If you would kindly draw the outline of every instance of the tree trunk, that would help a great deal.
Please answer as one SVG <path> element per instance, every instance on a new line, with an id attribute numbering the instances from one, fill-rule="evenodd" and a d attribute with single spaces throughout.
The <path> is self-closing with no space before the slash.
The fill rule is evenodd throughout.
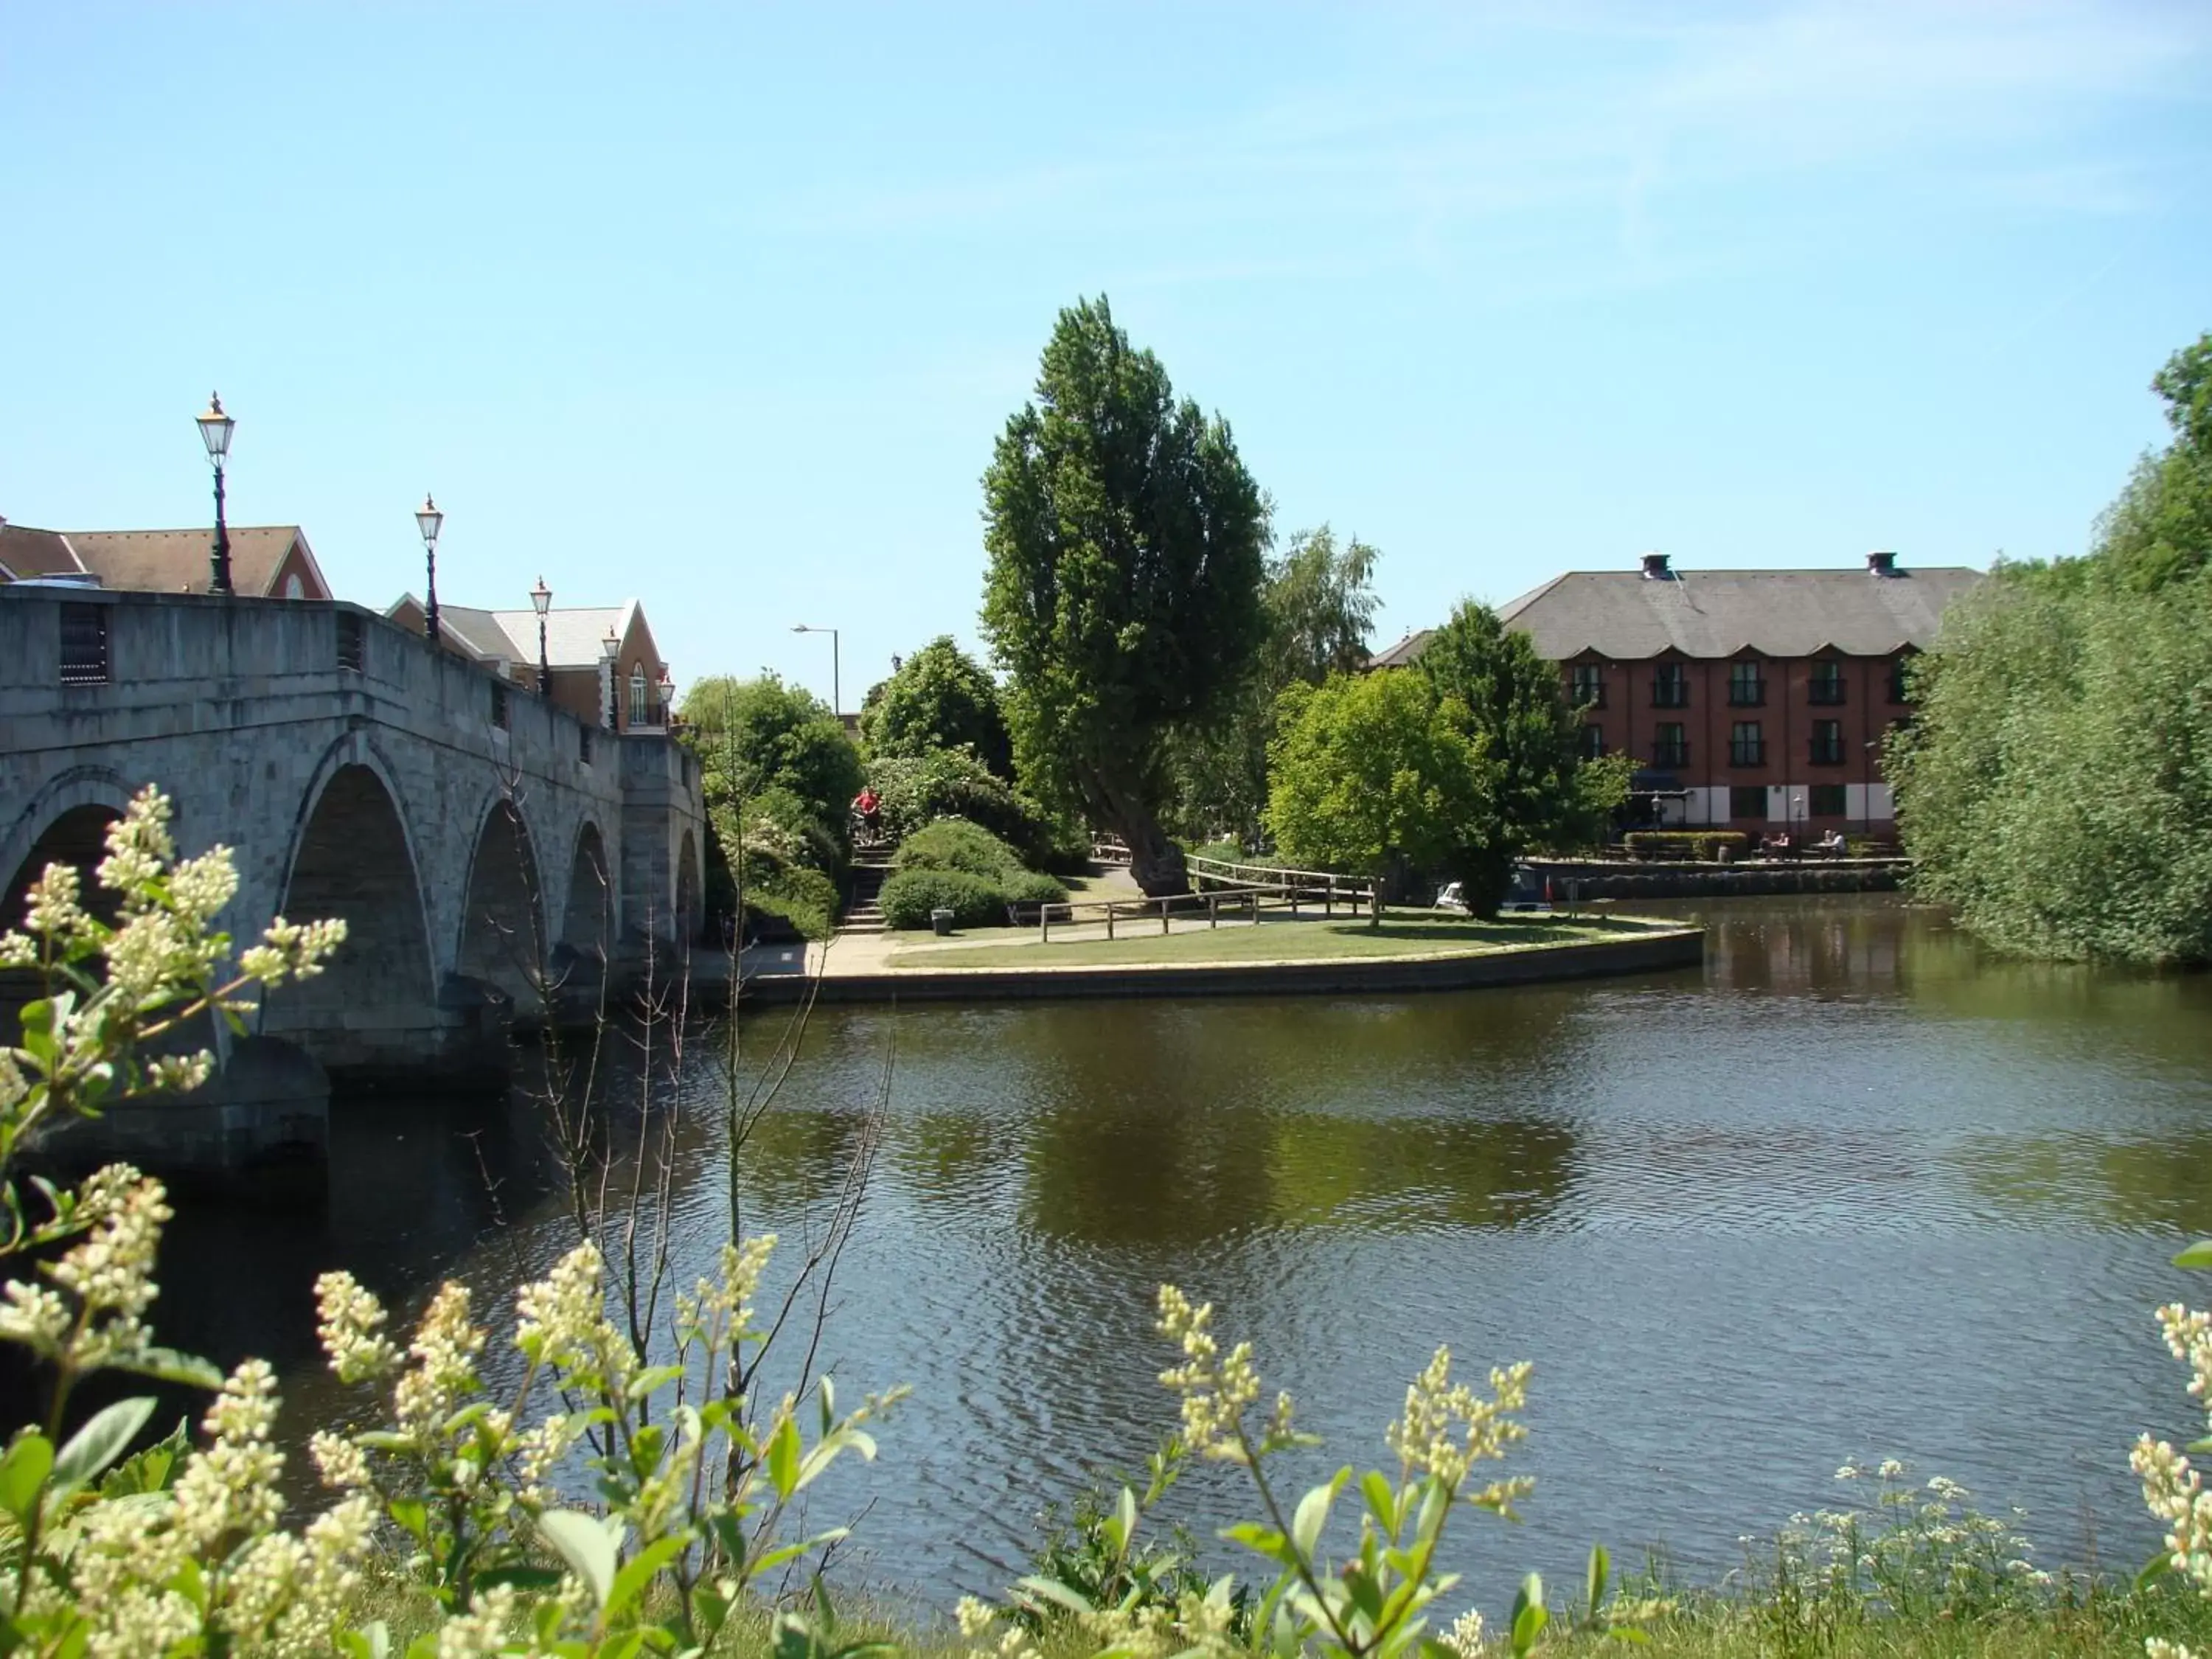
<path id="1" fill-rule="evenodd" d="M 1175 896 L 1191 890 L 1183 850 L 1164 834 L 1141 794 L 1095 773 L 1084 777 L 1085 790 L 1095 814 L 1121 836 L 1130 850 L 1132 878 L 1147 897 Z"/>

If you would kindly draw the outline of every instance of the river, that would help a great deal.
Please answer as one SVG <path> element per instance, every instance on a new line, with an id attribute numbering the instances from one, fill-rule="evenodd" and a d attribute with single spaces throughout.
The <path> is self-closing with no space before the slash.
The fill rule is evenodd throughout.
<path id="1" fill-rule="evenodd" d="M 1250 1338 L 1268 1388 L 1288 1388 L 1334 1458 L 1382 1461 L 1381 1431 L 1435 1344 L 1448 1340 L 1463 1367 L 1532 1359 L 1531 1436 L 1513 1464 L 1538 1481 L 1520 1529 L 1472 1517 L 1475 1591 L 1498 1605 L 1523 1567 L 1567 1570 L 1595 1537 L 1626 1564 L 1656 1548 L 1688 1577 L 1715 1579 L 1796 1511 L 1837 1501 L 1836 1466 L 1893 1456 L 1965 1483 L 1989 1509 L 2021 1505 L 2041 1563 L 2136 1567 L 2155 1539 L 2125 1468 L 2135 1432 L 2192 1433 L 2182 1381 L 2149 1317 L 2159 1301 L 2212 1291 L 2166 1261 L 2212 1215 L 2212 981 L 1992 961 L 1930 913 L 1870 897 L 1683 903 L 1713 929 L 1704 972 L 1420 998 L 822 1010 L 750 1153 L 748 1228 L 804 1236 L 886 1098 L 866 1206 L 842 1264 L 825 1349 L 846 1391 L 910 1382 L 875 1468 L 830 1491 L 827 1504 L 866 1510 L 848 1572 L 944 1603 L 957 1589 L 993 1589 L 1033 1540 L 1036 1513 L 1103 1470 L 1134 1468 L 1173 1418 L 1150 1300 L 1163 1279 L 1216 1303 L 1224 1335 Z M 226 1362 L 252 1351 L 280 1362 L 294 1439 L 342 1408 L 311 1351 L 309 1284 L 341 1263 L 411 1310 L 448 1274 L 503 1313 L 511 1286 L 569 1241 L 526 1110 L 367 1102 L 337 1111 L 328 1210 L 304 1216 L 188 1203 L 167 1250 L 157 1329 Z M 677 1131 L 677 1256 L 686 1284 L 721 1237 L 726 1164 L 710 1083 L 698 1077 Z M 1189 1480 L 1173 1507 L 1206 1536 L 1239 1505 L 1225 1470 Z M 781 1014 L 752 1021 L 747 1039 L 764 1049 Z"/>

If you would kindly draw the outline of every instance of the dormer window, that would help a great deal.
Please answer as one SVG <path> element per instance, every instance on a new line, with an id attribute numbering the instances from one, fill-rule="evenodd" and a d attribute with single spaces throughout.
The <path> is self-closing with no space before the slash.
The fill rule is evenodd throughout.
<path id="1" fill-rule="evenodd" d="M 650 724 L 647 695 L 647 682 L 641 663 L 634 663 L 632 673 L 629 678 L 629 725 L 634 727 Z"/>
<path id="2" fill-rule="evenodd" d="M 1602 665 L 1596 663 L 1577 663 L 1572 665 L 1571 672 L 1571 700 L 1575 707 L 1602 708 L 1605 705 L 1605 687 Z"/>
<path id="3" fill-rule="evenodd" d="M 1845 682 L 1842 661 L 1832 658 L 1816 659 L 1811 665 L 1808 700 L 1814 706 L 1840 706 L 1845 702 Z"/>

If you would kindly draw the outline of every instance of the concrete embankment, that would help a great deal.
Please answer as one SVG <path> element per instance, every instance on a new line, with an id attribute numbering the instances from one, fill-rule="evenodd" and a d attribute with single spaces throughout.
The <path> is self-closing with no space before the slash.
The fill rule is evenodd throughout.
<path id="1" fill-rule="evenodd" d="M 1237 963 L 1141 963 L 1043 967 L 933 968 L 808 975 L 803 972 L 750 974 L 744 981 L 742 998 L 756 1003 L 787 1003 L 811 996 L 822 1002 L 969 1001 L 979 1002 L 1093 998 L 1389 994 L 1457 990 L 1670 970 L 1702 965 L 1705 936 L 1702 928 L 1656 926 L 1637 937 L 1469 953 Z"/>
<path id="2" fill-rule="evenodd" d="M 1615 860 L 1528 860 L 1529 866 L 1551 883 L 1555 900 L 1640 899 L 1896 891 L 1911 865 L 1905 859 L 1806 859 L 1725 864 L 1704 862 L 1629 863 Z"/>

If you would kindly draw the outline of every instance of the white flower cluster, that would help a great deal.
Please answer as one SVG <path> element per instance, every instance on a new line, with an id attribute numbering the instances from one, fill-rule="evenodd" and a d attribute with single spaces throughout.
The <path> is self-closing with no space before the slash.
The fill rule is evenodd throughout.
<path id="1" fill-rule="evenodd" d="M 1489 1372 L 1492 1397 L 1484 1398 L 1468 1385 L 1451 1382 L 1449 1349 L 1439 1346 L 1427 1368 L 1408 1387 L 1403 1415 L 1386 1429 L 1385 1442 L 1408 1472 L 1431 1475 L 1455 1494 L 1479 1461 L 1503 1459 L 1509 1446 L 1526 1437 L 1526 1426 L 1508 1414 L 1524 1408 L 1531 1366 L 1525 1362 Z M 1531 1491 L 1533 1483 L 1524 1476 L 1491 1484 L 1469 1499 L 1480 1506 L 1510 1513 L 1511 1503 Z"/>
<path id="2" fill-rule="evenodd" d="M 1158 1332 L 1180 1347 L 1185 1361 L 1160 1373 L 1158 1381 L 1181 1395 L 1182 1441 L 1188 1450 L 1199 1456 L 1234 1462 L 1249 1462 L 1243 1422 L 1243 1413 L 1258 1399 L 1261 1387 L 1249 1343 L 1239 1343 L 1224 1357 L 1209 1328 L 1212 1310 L 1211 1304 L 1193 1305 L 1177 1286 L 1164 1283 L 1158 1292 Z M 1260 1448 L 1264 1450 L 1289 1440 L 1291 1403 L 1289 1395 L 1281 1393 Z"/>
<path id="3" fill-rule="evenodd" d="M 262 942 L 242 951 L 240 960 L 240 973 L 264 987 L 276 987 L 289 980 L 307 979 L 322 971 L 323 962 L 347 937 L 347 923 L 341 918 L 302 924 L 289 923 L 279 916 L 264 929 Z"/>
<path id="4" fill-rule="evenodd" d="M 565 1371 L 596 1371 L 611 1391 L 618 1393 L 635 1359 L 628 1340 L 606 1318 L 602 1280 L 604 1263 L 598 1246 L 588 1239 L 564 1255 L 546 1279 L 522 1286 L 516 1297 L 518 1323 L 514 1344 L 527 1359 Z"/>
<path id="5" fill-rule="evenodd" d="M 1484 1620 L 1480 1609 L 1470 1609 L 1456 1619 L 1443 1638 L 1443 1645 L 1461 1659 L 1484 1659 L 1486 1643 Z"/>
<path id="6" fill-rule="evenodd" d="M 408 1353 L 413 1363 L 402 1373 L 393 1392 L 394 1411 L 400 1428 L 427 1446 L 437 1436 L 443 1423 L 478 1385 L 474 1364 L 484 1345 L 485 1332 L 470 1323 L 470 1297 L 466 1287 L 448 1281 L 435 1293 L 418 1325 Z"/>
<path id="7" fill-rule="evenodd" d="M 162 1225 L 172 1217 L 162 1185 L 128 1164 L 105 1166 L 84 1182 L 76 1200 L 75 1218 L 90 1225 L 84 1237 L 59 1259 L 41 1269 L 61 1290 L 11 1280 L 0 1291 L 0 1339 L 25 1344 L 44 1358 L 77 1372 L 142 1357 L 150 1340 L 141 1317 L 159 1291 L 153 1275 Z"/>
<path id="8" fill-rule="evenodd" d="M 341 1271 L 321 1274 L 315 1285 L 319 1314 L 318 1334 L 332 1371 L 344 1382 L 353 1384 L 381 1377 L 397 1368 L 400 1355 L 392 1343 L 380 1334 L 387 1316 L 378 1299 L 357 1283 L 349 1273 Z"/>

